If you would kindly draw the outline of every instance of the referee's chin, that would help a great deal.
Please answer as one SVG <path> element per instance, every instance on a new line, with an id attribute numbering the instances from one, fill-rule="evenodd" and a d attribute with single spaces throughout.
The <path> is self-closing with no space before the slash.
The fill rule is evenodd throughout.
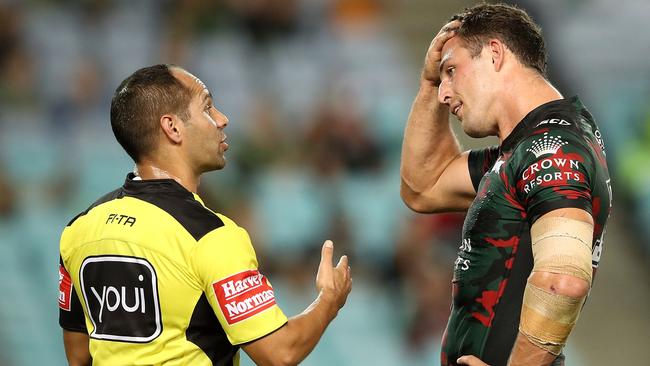
<path id="1" fill-rule="evenodd" d="M 204 169 L 203 172 L 215 171 L 224 169 L 227 161 L 225 157 L 221 157 L 216 161 L 215 161 Z"/>

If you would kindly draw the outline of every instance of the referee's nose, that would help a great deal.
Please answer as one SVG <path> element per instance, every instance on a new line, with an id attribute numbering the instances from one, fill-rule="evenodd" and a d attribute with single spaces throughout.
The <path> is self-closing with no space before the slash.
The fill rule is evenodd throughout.
<path id="1" fill-rule="evenodd" d="M 216 112 L 216 117 L 215 122 L 217 123 L 217 127 L 221 129 L 223 129 L 228 125 L 229 121 L 228 117 L 222 113 L 222 112 L 215 108 Z"/>

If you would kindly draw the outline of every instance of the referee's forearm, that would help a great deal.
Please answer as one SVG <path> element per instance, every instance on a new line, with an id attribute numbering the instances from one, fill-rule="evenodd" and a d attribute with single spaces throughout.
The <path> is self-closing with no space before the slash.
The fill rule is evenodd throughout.
<path id="1" fill-rule="evenodd" d="M 300 314 L 289 319 L 286 325 L 283 329 L 284 342 L 282 352 L 287 365 L 294 365 L 300 363 L 314 348 L 325 331 L 327 327 L 336 316 L 338 312 L 338 308 L 332 299 L 330 299 L 326 293 L 321 292 L 314 302 Z"/>

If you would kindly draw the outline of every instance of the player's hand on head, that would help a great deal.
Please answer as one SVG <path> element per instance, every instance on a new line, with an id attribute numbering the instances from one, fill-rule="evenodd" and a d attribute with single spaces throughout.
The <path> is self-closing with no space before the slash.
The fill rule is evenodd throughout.
<path id="1" fill-rule="evenodd" d="M 440 84 L 440 77 L 439 68 L 442 56 L 442 49 L 445 43 L 456 35 L 456 32 L 462 23 L 458 20 L 454 20 L 446 24 L 433 39 L 426 54 L 424 66 L 422 74 L 423 79 L 432 83 L 436 86 Z"/>
<path id="2" fill-rule="evenodd" d="M 460 365 L 477 366 L 489 366 L 489 365 L 485 363 L 475 356 L 471 355 L 466 355 L 457 359 L 457 363 Z"/>
<path id="3" fill-rule="evenodd" d="M 333 254 L 334 248 L 332 240 L 326 240 L 323 245 L 321 255 L 321 259 L 318 272 L 316 279 L 316 288 L 325 296 L 332 299 L 339 309 L 345 304 L 347 297 L 351 290 L 352 284 L 351 273 L 351 269 L 348 263 L 348 258 L 345 254 L 340 258 L 337 265 L 333 267 Z"/>

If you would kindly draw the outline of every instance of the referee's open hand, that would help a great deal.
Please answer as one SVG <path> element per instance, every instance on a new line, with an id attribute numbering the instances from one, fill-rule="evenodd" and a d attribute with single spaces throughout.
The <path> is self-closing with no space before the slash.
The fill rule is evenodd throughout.
<path id="1" fill-rule="evenodd" d="M 350 293 L 352 286 L 351 269 L 348 263 L 348 257 L 343 254 L 335 268 L 333 265 L 333 256 L 334 246 L 332 240 L 326 240 L 323 245 L 318 273 L 316 279 L 316 287 L 324 298 L 333 302 L 337 306 L 337 310 L 344 306 L 348 295 Z"/>

